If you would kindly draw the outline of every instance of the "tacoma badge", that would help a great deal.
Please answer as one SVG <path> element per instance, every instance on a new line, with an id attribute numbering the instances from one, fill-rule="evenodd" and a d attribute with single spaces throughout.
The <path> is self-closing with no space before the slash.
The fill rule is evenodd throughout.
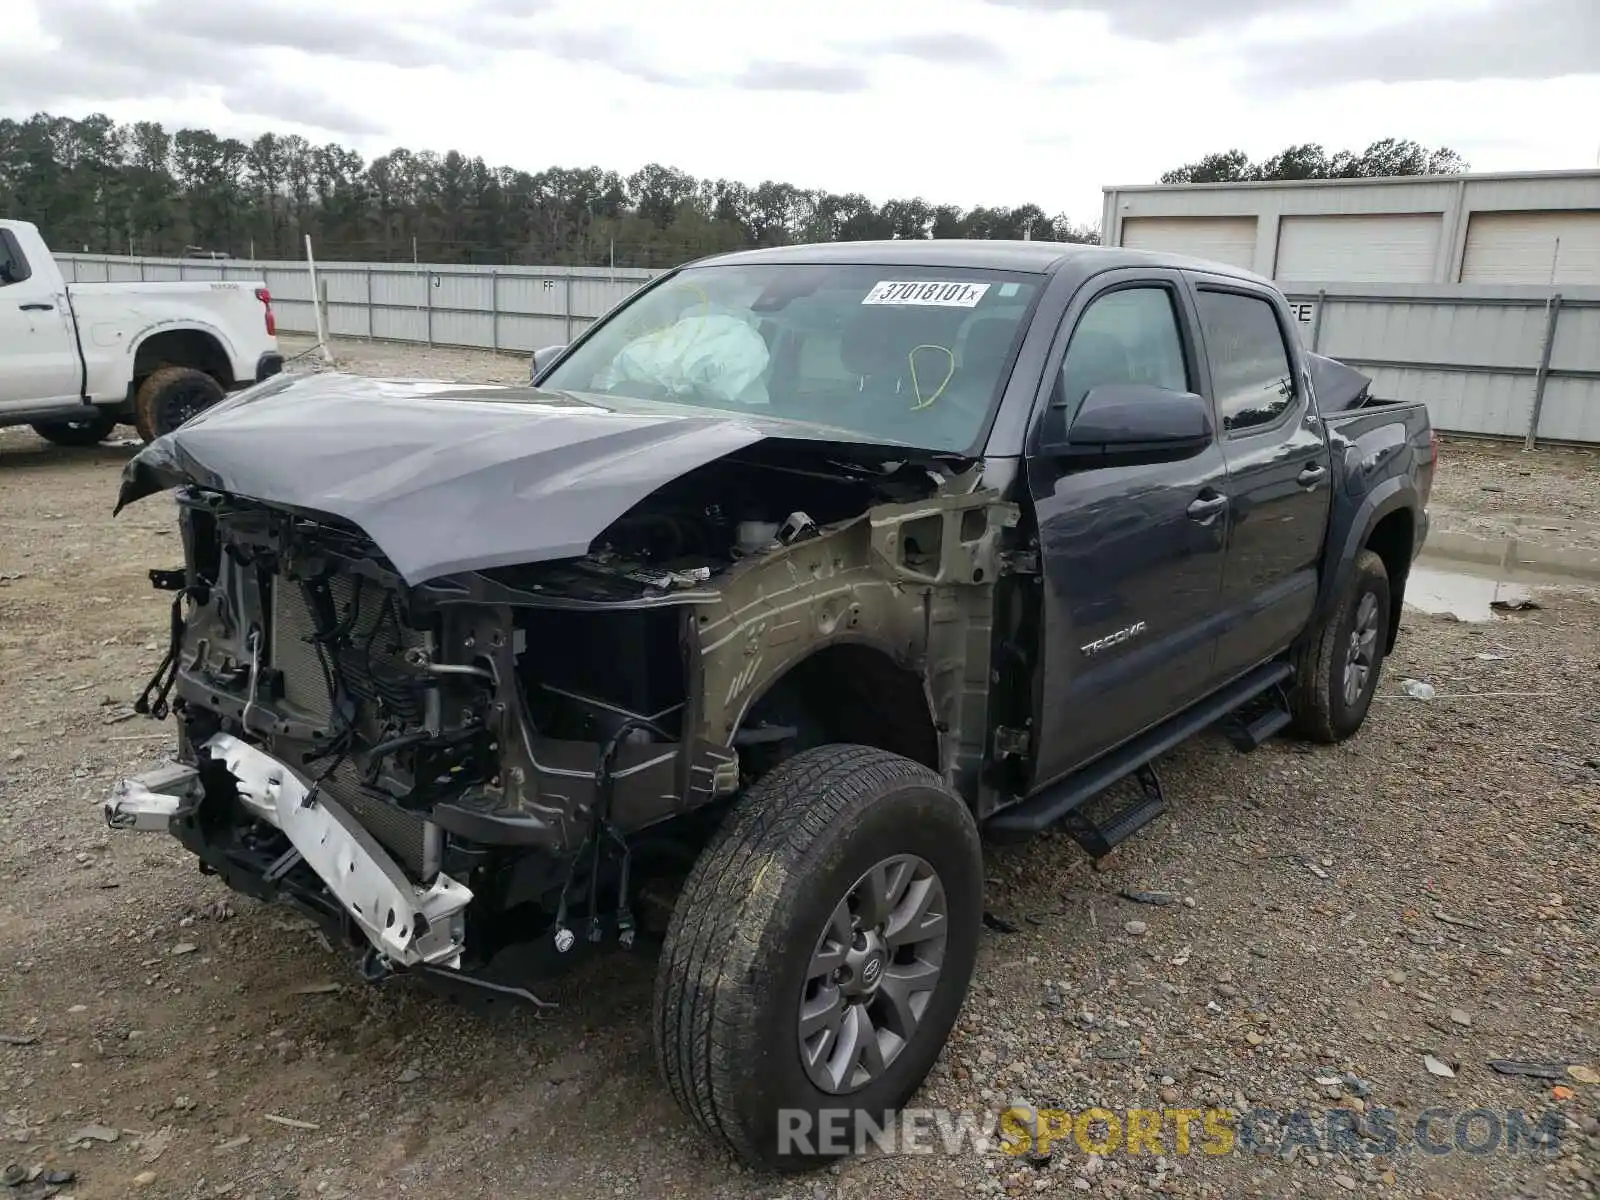
<path id="1" fill-rule="evenodd" d="M 1079 647 L 1085 656 L 1092 656 L 1106 649 L 1123 643 L 1143 634 L 1148 626 L 1143 620 L 1114 632 L 1106 636 Z"/>

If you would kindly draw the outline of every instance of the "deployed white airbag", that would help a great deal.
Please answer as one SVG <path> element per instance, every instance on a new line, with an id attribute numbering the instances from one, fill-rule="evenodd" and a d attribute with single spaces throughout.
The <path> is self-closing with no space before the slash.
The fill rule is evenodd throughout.
<path id="1" fill-rule="evenodd" d="M 626 382 L 650 383 L 684 395 L 694 394 L 730 403 L 761 405 L 768 401 L 762 378 L 769 364 L 769 349 L 759 331 L 739 316 L 699 311 L 628 343 L 596 381 L 604 391 Z"/>

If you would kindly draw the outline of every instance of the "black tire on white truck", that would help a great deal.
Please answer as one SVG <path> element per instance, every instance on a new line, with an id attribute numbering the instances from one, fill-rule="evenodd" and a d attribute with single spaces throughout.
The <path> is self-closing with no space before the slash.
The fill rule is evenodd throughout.
<path id="1" fill-rule="evenodd" d="M 179 427 L 192 417 L 224 398 L 225 390 L 214 378 L 195 368 L 176 366 L 163 366 L 148 376 L 137 389 L 134 402 L 134 424 L 144 442 L 149 442 Z"/>
<path id="2" fill-rule="evenodd" d="M 56 445 L 71 447 L 85 447 L 95 445 L 104 440 L 117 426 L 119 419 L 115 413 L 102 410 L 97 410 L 80 419 L 33 423 L 32 428 L 39 436 Z"/>

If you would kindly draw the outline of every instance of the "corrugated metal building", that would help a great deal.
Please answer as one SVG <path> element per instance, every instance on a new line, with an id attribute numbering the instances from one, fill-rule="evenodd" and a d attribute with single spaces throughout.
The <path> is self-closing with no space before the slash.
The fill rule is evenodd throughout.
<path id="1" fill-rule="evenodd" d="M 1237 265 L 1276 280 L 1288 295 L 1306 345 L 1369 371 L 1381 395 L 1427 402 L 1435 426 L 1456 433 L 1600 443 L 1600 171 L 1581 171 L 1353 180 L 1121 187 L 1106 188 L 1102 229 L 1107 244 L 1178 252 Z"/>
<path id="2" fill-rule="evenodd" d="M 1184 252 L 1244 267 L 1267 277 L 1298 283 L 1367 283 L 1600 284 L 1600 170 L 1376 179 L 1121 187 L 1105 188 L 1103 223 L 1106 244 Z"/>

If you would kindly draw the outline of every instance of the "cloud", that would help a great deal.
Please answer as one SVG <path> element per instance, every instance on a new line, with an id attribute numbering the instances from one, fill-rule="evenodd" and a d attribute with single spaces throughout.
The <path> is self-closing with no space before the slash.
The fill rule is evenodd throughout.
<path id="1" fill-rule="evenodd" d="M 383 132 L 386 126 L 341 104 L 318 89 L 298 84 L 262 66 L 261 48 L 314 50 L 292 45 L 294 39 L 251 24 L 259 14 L 248 10 L 196 10 L 193 18 L 174 0 L 155 0 L 132 9 L 89 0 L 49 0 L 40 10 L 41 31 L 60 46 L 49 53 L 14 44 L 0 48 L 0 106 L 39 109 L 74 102 L 95 103 L 129 99 L 187 101 L 214 91 L 232 112 L 305 125 L 337 135 L 355 136 Z M 374 39 L 354 24 L 335 17 L 308 44 L 328 47 L 320 52 L 346 59 L 383 55 L 401 45 Z M 294 28 L 293 21 L 279 20 L 278 30 Z M 62 70 L 60 62 L 72 62 L 71 70 Z"/>
<path id="2" fill-rule="evenodd" d="M 342 103 L 307 79 L 315 76 L 292 56 L 307 56 L 330 64 L 437 70 L 447 75 L 480 72 L 506 55 L 533 54 L 571 66 L 594 67 L 650 85 L 680 89 L 732 87 L 764 92 L 857 93 L 871 83 L 858 49 L 839 61 L 815 62 L 736 58 L 694 71 L 675 61 L 662 61 L 658 48 L 631 26 L 586 21 L 580 25 L 562 24 L 551 10 L 556 0 L 459 0 L 445 20 L 399 1 L 386 10 L 353 8 L 336 0 L 238 0 L 195 6 L 192 0 L 37 0 L 39 30 L 58 48 L 44 56 L 74 64 L 71 71 L 36 69 L 40 52 L 0 45 L 0 104 L 31 107 L 136 98 L 182 102 L 218 91 L 229 112 L 300 123 L 352 138 L 386 131 L 380 107 Z M 936 33 L 885 37 L 879 51 L 940 63 L 994 64 L 1001 52 L 983 39 Z"/>
<path id="3" fill-rule="evenodd" d="M 1002 66 L 1010 61 L 1009 56 L 998 44 L 982 36 L 949 32 L 894 35 L 880 39 L 870 44 L 868 50 L 882 54 L 900 56 L 940 65 Z"/>
<path id="4" fill-rule="evenodd" d="M 214 56 L 219 68 L 209 74 L 224 75 L 224 68 L 244 54 L 265 49 L 287 49 L 318 56 L 412 67 L 442 64 L 451 60 L 450 44 L 401 23 L 372 20 L 319 8 L 294 8 L 259 0 L 232 0 L 215 6 L 193 5 L 184 0 L 138 0 L 131 8 L 101 0 L 44 0 L 39 6 L 41 30 L 60 40 L 64 49 L 102 53 L 117 61 L 128 61 L 136 55 L 154 71 L 177 57 L 190 62 L 200 53 Z"/>
<path id="5" fill-rule="evenodd" d="M 569 63 L 597 66 L 645 82 L 675 87 L 693 86 L 693 79 L 654 62 L 634 31 L 618 26 L 586 26 L 575 28 L 552 23 L 542 15 L 543 1 L 510 5 L 503 0 L 452 12 L 448 35 L 460 43 L 463 62 L 471 69 L 481 68 L 483 56 L 513 50 L 534 52 Z"/>
<path id="6" fill-rule="evenodd" d="M 762 91 L 793 91 L 831 93 L 849 93 L 863 91 L 869 86 L 869 77 L 864 68 L 858 65 L 809 64 L 783 61 L 757 60 L 752 62 L 731 80 L 736 86 Z"/>
<path id="7" fill-rule="evenodd" d="M 1600 0 L 1503 0 L 1488 9 L 1434 13 L 1377 30 L 1318 38 L 1314 43 L 1284 44 L 1258 56 L 1246 76 L 1254 86 L 1283 91 L 1362 81 L 1411 82 L 1551 79 L 1571 75 L 1600 75 Z"/>
<path id="8" fill-rule="evenodd" d="M 40 0 L 41 31 L 60 42 L 62 56 L 79 69 L 132 71 L 142 84 L 133 94 L 182 95 L 181 84 L 235 85 L 242 72 L 260 68 L 262 51 L 286 51 L 339 62 L 373 64 L 404 69 L 482 70 L 487 57 L 511 50 L 531 51 L 565 61 L 599 66 L 654 83 L 682 86 L 689 81 L 651 63 L 628 30 L 612 27 L 556 28 L 540 19 L 545 0 L 462 4 L 443 22 L 398 12 L 382 15 L 340 11 L 335 0 L 313 7 L 269 0 L 235 0 L 197 7 L 191 0 L 132 0 L 131 6 L 107 0 Z M 290 84 L 278 84 L 277 91 L 303 101 L 291 107 L 328 118 L 352 111 Z M 60 95 L 83 95 L 86 90 L 61 84 L 47 90 Z M 359 119 L 344 129 L 354 134 L 372 125 Z"/>
<path id="9" fill-rule="evenodd" d="M 313 55 L 409 67 L 441 65 L 453 59 L 449 43 L 393 21 L 384 21 L 336 12 L 332 2 L 314 9 L 296 9 L 257 0 L 227 0 L 213 5 L 182 0 L 145 0 L 138 11 L 141 23 L 168 35 L 228 47 L 291 49 Z M 42 10 L 47 28 L 58 19 L 60 0 L 44 0 Z M 83 7 L 82 0 L 76 0 L 68 7 Z"/>
<path id="10" fill-rule="evenodd" d="M 1331 0 L 983 0 L 993 6 L 1049 13 L 1096 13 L 1105 17 L 1112 32 L 1143 41 L 1168 43 L 1209 34 L 1236 33 L 1258 18 L 1315 18 L 1329 21 L 1327 32 L 1279 40 L 1251 39 L 1243 77 L 1256 86 L 1293 90 L 1366 80 L 1394 83 L 1494 79 L 1546 79 L 1569 75 L 1600 75 L 1600 0 L 1481 0 L 1476 4 L 1433 5 L 1416 15 L 1394 17 L 1400 6 L 1391 2 L 1381 25 L 1345 32 L 1337 26 L 1341 10 L 1352 12 L 1350 4 Z"/>
<path id="11" fill-rule="evenodd" d="M 1161 42 L 1175 41 L 1220 29 L 1234 29 L 1257 17 L 1286 15 L 1298 10 L 1316 13 L 1326 11 L 1332 0 L 984 0 L 994 6 L 1044 12 L 1085 12 L 1105 15 L 1113 32 L 1141 40 Z"/>
<path id="12" fill-rule="evenodd" d="M 268 122 L 288 121 L 348 136 L 378 135 L 388 131 L 388 125 L 345 106 L 323 94 L 270 76 L 256 75 L 222 91 L 221 98 L 226 107 L 235 114 L 260 118 Z"/>
<path id="13" fill-rule="evenodd" d="M 652 84 L 687 89 L 710 87 L 723 84 L 763 91 L 857 92 L 869 86 L 867 73 L 860 65 L 755 59 L 729 70 L 704 70 L 692 74 L 669 68 L 654 61 L 634 31 L 619 26 L 570 28 L 539 19 L 529 20 L 481 7 L 451 27 L 459 33 L 465 31 L 475 38 L 487 38 L 496 49 L 514 48 L 535 51 L 569 63 L 597 66 Z M 902 40 L 915 43 L 915 37 Z"/>
<path id="14" fill-rule="evenodd" d="M 320 93 L 260 72 L 243 71 L 229 83 L 162 80 L 143 67 L 126 63 L 94 62 L 68 73 L 41 56 L 10 56 L 0 51 L 0 110 L 47 111 L 68 104 L 97 105 L 129 98 L 186 100 L 204 88 L 218 88 L 221 101 L 231 112 L 274 122 L 291 122 L 337 135 L 354 136 L 385 133 L 387 126 Z"/>
<path id="15" fill-rule="evenodd" d="M 0 108 L 31 112 L 45 110 L 66 101 L 92 102 L 124 98 L 135 94 L 148 79 L 143 71 L 114 63 L 87 62 L 70 72 L 65 72 L 45 55 L 11 47 L 0 47 Z"/>
<path id="16" fill-rule="evenodd" d="M 564 61 L 599 66 L 646 82 L 675 87 L 695 86 L 693 79 L 652 63 L 631 33 L 620 28 L 598 29 L 557 28 L 525 29 L 521 32 L 524 46 Z"/>
<path id="17" fill-rule="evenodd" d="M 447 28 L 399 15 L 384 19 L 336 10 L 333 1 L 317 9 L 265 0 L 230 0 L 225 4 L 194 6 L 187 0 L 41 0 L 39 29 L 60 48 L 47 56 L 0 44 L 0 105 L 37 108 L 68 102 L 95 102 L 129 98 L 186 100 L 207 89 L 218 89 L 229 111 L 276 121 L 292 121 L 349 137 L 386 132 L 388 125 L 312 86 L 301 84 L 263 62 L 263 52 L 286 51 L 340 63 L 378 64 L 402 69 L 481 70 L 486 56 L 510 49 L 530 50 L 562 60 L 599 66 L 652 83 L 684 87 L 691 81 L 649 63 L 627 31 L 613 28 L 549 28 L 527 20 L 543 5 L 537 0 L 500 11 L 482 4 L 466 5 L 453 14 Z M 74 64 L 70 72 L 42 61 L 47 58 Z"/>

